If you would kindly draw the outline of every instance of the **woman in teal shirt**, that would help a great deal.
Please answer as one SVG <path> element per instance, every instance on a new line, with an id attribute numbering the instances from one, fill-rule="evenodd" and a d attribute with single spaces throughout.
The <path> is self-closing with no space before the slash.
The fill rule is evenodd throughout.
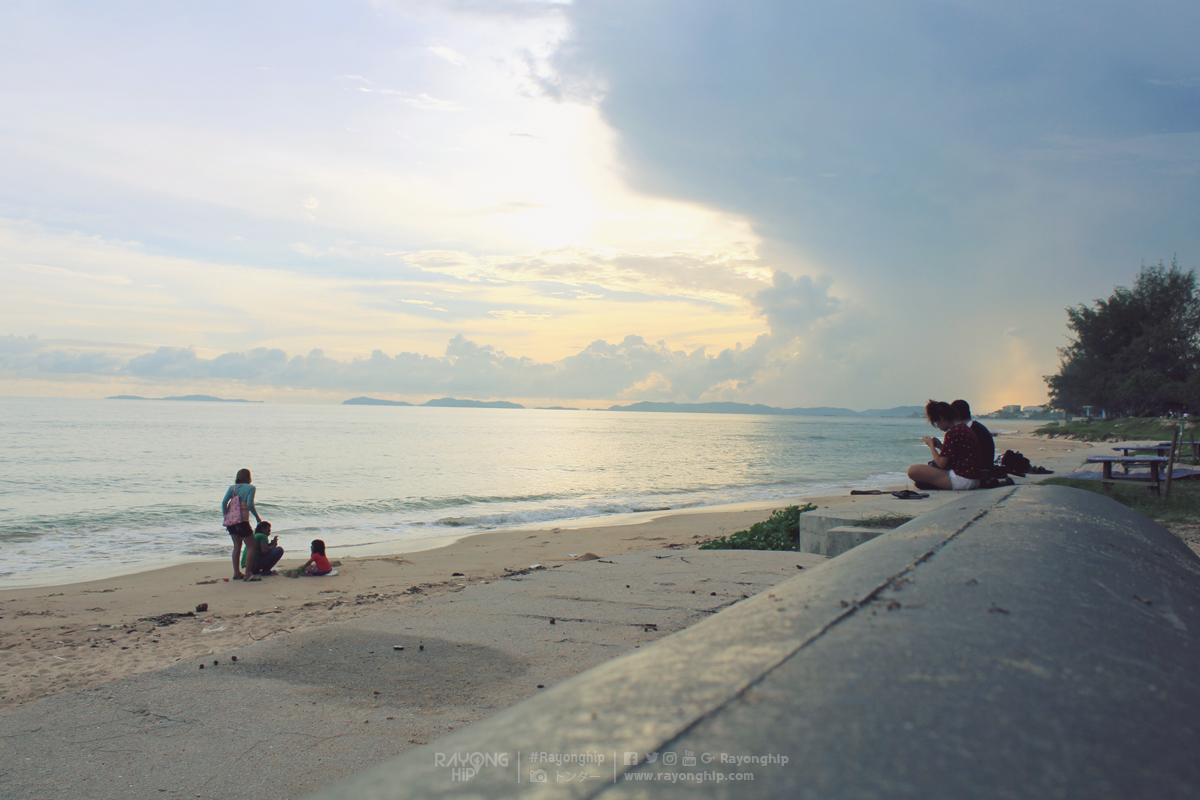
<path id="1" fill-rule="evenodd" d="M 245 515 L 252 513 L 256 520 L 262 522 L 254 502 L 256 490 L 251 481 L 251 472 L 247 469 L 240 469 L 236 475 L 235 484 L 229 487 L 223 499 L 221 507 L 223 518 L 231 502 L 239 502 L 243 508 L 243 522 L 226 527 L 233 540 L 233 549 L 232 558 L 234 570 L 234 579 L 259 580 L 253 573 L 258 548 L 254 546 L 254 531 Z M 243 543 L 248 547 L 247 570 L 242 573 L 240 560 Z"/>

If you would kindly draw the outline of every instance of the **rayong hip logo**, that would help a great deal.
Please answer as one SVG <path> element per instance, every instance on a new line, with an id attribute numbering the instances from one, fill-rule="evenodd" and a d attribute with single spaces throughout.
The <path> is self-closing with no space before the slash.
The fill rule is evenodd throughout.
<path id="1" fill-rule="evenodd" d="M 434 767 L 450 768 L 450 775 L 452 782 L 469 781 L 476 777 L 483 768 L 490 767 L 505 768 L 509 766 L 509 754 L 504 752 L 498 753 L 490 753 L 474 752 L 466 753 L 456 752 L 450 753 L 436 752 L 434 756 Z"/>

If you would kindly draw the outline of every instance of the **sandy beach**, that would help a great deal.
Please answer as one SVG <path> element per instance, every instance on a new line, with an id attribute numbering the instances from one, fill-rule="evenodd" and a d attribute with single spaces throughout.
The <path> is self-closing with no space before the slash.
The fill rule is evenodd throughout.
<path id="1" fill-rule="evenodd" d="M 93 687 L 115 680 L 335 622 L 344 621 L 440 593 L 457 592 L 470 585 L 490 582 L 537 564 L 554 567 L 589 553 L 604 558 L 629 552 L 691 547 L 707 539 L 744 529 L 768 516 L 776 508 L 800 502 L 815 502 L 820 508 L 863 500 L 844 495 L 666 513 L 631 524 L 591 524 L 477 534 L 436 549 L 340 560 L 339 575 L 325 578 L 268 577 L 257 583 L 232 582 L 229 561 L 203 561 L 69 585 L 4 590 L 0 595 L 0 677 L 3 683 L 0 709 L 56 694 Z M 1088 448 L 1079 442 L 1043 439 L 1029 435 L 1040 423 L 994 420 L 997 450 L 1018 449 L 1037 463 Z M 298 566 L 307 556 L 288 553 L 279 567 Z"/>

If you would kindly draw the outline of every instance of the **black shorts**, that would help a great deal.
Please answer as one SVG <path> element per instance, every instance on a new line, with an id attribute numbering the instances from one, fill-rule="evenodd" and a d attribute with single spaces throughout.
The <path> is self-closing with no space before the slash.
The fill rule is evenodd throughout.
<path id="1" fill-rule="evenodd" d="M 247 538 L 253 537 L 254 533 L 252 528 L 248 522 L 241 522 L 233 526 L 227 528 L 230 535 L 236 539 Z"/>

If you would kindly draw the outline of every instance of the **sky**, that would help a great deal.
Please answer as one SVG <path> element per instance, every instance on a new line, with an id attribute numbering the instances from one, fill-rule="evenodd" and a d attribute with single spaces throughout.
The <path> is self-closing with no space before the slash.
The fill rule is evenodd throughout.
<path id="1" fill-rule="evenodd" d="M 1067 337 L 1065 308 L 1130 284 L 1143 264 L 1200 262 L 1200 14 L 1196 3 L 757 0 L 292 0 L 104 3 L 9 0 L 0 9 L 0 396 L 44 397 L 165 396 L 196 393 L 279 402 L 337 402 L 359 395 L 418 402 L 441 396 L 592 408 L 638 401 L 733 401 L 791 407 L 883 408 L 965 397 L 977 411 L 1041 403 Z"/>

